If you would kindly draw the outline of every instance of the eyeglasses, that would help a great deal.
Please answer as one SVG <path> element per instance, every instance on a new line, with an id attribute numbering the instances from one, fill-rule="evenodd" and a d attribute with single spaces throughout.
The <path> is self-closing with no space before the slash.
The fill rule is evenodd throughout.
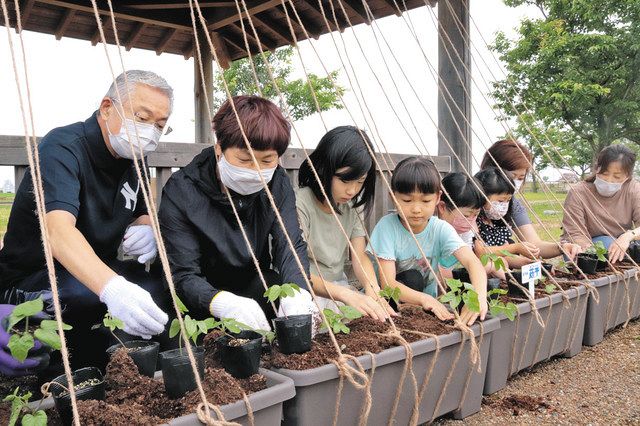
<path id="1" fill-rule="evenodd" d="M 134 116 L 135 120 L 133 121 L 138 121 L 144 124 L 153 124 L 160 132 L 162 136 L 170 134 L 174 129 L 170 126 L 165 125 L 163 126 L 159 125 L 157 122 L 151 123 L 148 122 L 149 120 L 141 116 L 141 113 L 137 112 L 134 112 Z M 119 103 L 122 107 L 122 104 L 116 99 L 111 98 L 112 102 Z M 124 106 L 123 111 L 124 113 Z"/>

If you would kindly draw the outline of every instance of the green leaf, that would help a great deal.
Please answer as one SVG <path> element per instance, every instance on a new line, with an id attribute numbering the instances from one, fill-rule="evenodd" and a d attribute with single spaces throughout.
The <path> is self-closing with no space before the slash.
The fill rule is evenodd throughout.
<path id="1" fill-rule="evenodd" d="M 203 320 L 204 325 L 206 326 L 207 330 L 208 331 L 217 327 L 220 324 L 213 318 L 210 317 Z"/>
<path id="2" fill-rule="evenodd" d="M 475 291 L 471 290 L 469 290 L 463 294 L 463 297 L 465 305 L 470 311 L 475 312 L 480 312 L 480 307 L 479 302 L 478 295 Z"/>
<path id="3" fill-rule="evenodd" d="M 554 284 L 547 284 L 545 287 L 545 292 L 549 294 L 553 294 L 556 288 Z"/>
<path id="4" fill-rule="evenodd" d="M 22 426 L 47 426 L 47 415 L 43 410 L 39 410 L 32 414 L 26 414 L 22 419 Z"/>
<path id="5" fill-rule="evenodd" d="M 280 297 L 281 293 L 281 286 L 277 285 L 274 285 L 265 291 L 264 296 L 271 302 L 275 301 L 276 300 Z"/>
<path id="6" fill-rule="evenodd" d="M 499 257 L 499 258 L 496 259 L 494 263 L 494 266 L 498 272 L 500 270 L 506 271 L 507 269 L 503 259 Z"/>
<path id="7" fill-rule="evenodd" d="M 346 305 L 342 306 L 340 306 L 340 310 L 346 319 L 351 320 L 356 319 L 362 317 L 362 316 L 361 312 L 354 308 L 350 306 Z"/>
<path id="8" fill-rule="evenodd" d="M 200 333 L 202 334 L 206 334 L 208 331 L 207 325 L 206 325 L 205 321 L 197 321 L 197 325 Z"/>
<path id="9" fill-rule="evenodd" d="M 513 258 L 517 256 L 505 249 L 501 250 L 498 252 L 503 256 Z"/>
<path id="10" fill-rule="evenodd" d="M 449 288 L 453 290 L 457 290 L 463 287 L 463 283 L 459 280 L 450 278 L 445 280 Z"/>
<path id="11" fill-rule="evenodd" d="M 177 318 L 172 320 L 169 331 L 169 337 L 172 338 L 176 336 L 180 333 L 180 324 Z"/>
<path id="12" fill-rule="evenodd" d="M 39 327 L 42 329 L 47 330 L 57 331 L 57 322 L 54 320 L 42 320 L 40 323 Z M 62 326 L 63 330 L 71 330 L 73 327 L 70 325 L 63 323 Z"/>
<path id="13" fill-rule="evenodd" d="M 27 358 L 29 350 L 34 347 L 34 340 L 32 334 L 26 333 L 22 335 L 15 334 L 11 336 L 7 345 L 10 350 L 12 356 L 19 361 L 22 362 Z"/>
<path id="14" fill-rule="evenodd" d="M 225 318 L 221 320 L 223 327 L 227 329 L 230 332 L 236 334 L 241 332 L 243 327 L 240 326 L 242 325 L 235 320 L 236 319 L 230 318 Z"/>
<path id="15" fill-rule="evenodd" d="M 184 319 L 185 329 L 186 332 L 189 337 L 192 337 L 197 331 L 197 324 L 195 320 L 193 319 L 188 315 L 186 315 Z"/>
<path id="16" fill-rule="evenodd" d="M 439 299 L 441 303 L 447 303 L 453 300 L 456 296 L 456 294 L 452 292 L 448 292 L 440 297 Z"/>
<path id="17" fill-rule="evenodd" d="M 509 292 L 508 291 L 504 289 L 499 288 L 497 289 L 493 289 L 488 292 L 487 295 L 489 297 L 495 294 L 498 295 L 505 295 Z"/>
<path id="18" fill-rule="evenodd" d="M 186 306 L 177 295 L 175 297 L 176 303 L 180 312 L 183 314 L 184 314 L 190 311 L 188 309 Z"/>
<path id="19" fill-rule="evenodd" d="M 282 287 L 283 292 L 285 297 L 291 297 L 295 296 L 295 292 L 293 288 L 289 285 L 288 284 L 284 284 Z"/>
<path id="20" fill-rule="evenodd" d="M 22 303 L 16 306 L 12 312 L 9 317 L 8 326 L 8 331 L 15 325 L 23 319 L 31 316 L 35 315 L 43 310 L 43 302 L 41 298 L 39 298 L 34 300 Z"/>
<path id="21" fill-rule="evenodd" d="M 35 338 L 48 345 L 55 350 L 61 350 L 61 340 L 57 332 L 52 330 L 44 330 L 38 327 L 34 333 Z"/>
<path id="22" fill-rule="evenodd" d="M 456 294 L 450 303 L 450 306 L 454 309 L 456 309 L 460 304 L 462 300 L 461 296 L 457 295 Z"/>

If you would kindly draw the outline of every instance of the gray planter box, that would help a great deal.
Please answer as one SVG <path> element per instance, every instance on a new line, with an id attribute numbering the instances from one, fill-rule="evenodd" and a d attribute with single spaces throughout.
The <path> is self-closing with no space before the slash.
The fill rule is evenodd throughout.
<path id="1" fill-rule="evenodd" d="M 502 315 L 498 317 L 501 322 L 500 328 L 493 334 L 487 369 L 487 374 L 484 386 L 484 394 L 492 394 L 504 388 L 509 377 L 544 360 L 556 355 L 563 355 L 567 357 L 575 356 L 581 351 L 587 305 L 586 287 L 581 286 L 566 290 L 571 306 L 565 309 L 562 302 L 562 295 L 559 293 L 534 301 L 539 313 L 545 323 L 544 329 L 537 321 L 531 311 L 531 306 L 526 302 L 518 304 L 518 317 L 512 322 Z"/>
<path id="2" fill-rule="evenodd" d="M 445 381 L 450 369 L 455 368 L 437 413 L 436 417 L 461 409 L 453 414 L 459 419 L 480 411 L 482 391 L 492 335 L 500 327 L 500 321 L 495 318 L 483 322 L 482 344 L 480 348 L 482 369 L 480 373 L 473 370 L 464 402 L 462 402 L 464 385 L 470 368 L 469 355 L 470 342 L 466 341 L 457 366 L 452 366 L 462 338 L 459 332 L 439 336 L 440 350 L 423 398 L 420 403 L 419 423 L 427 422 L 433 417 L 436 401 L 444 389 Z M 282 369 L 276 371 L 294 380 L 297 396 L 284 404 L 284 425 L 319 426 L 332 424 L 339 380 L 337 368 L 331 363 L 314 369 L 298 371 Z M 375 369 L 371 386 L 372 405 L 367 425 L 387 425 L 406 356 L 404 347 L 394 347 L 374 355 Z M 338 425 L 357 425 L 364 400 L 364 392 L 355 388 L 345 379 L 340 404 Z M 435 352 L 436 344 L 435 339 L 424 339 L 411 344 L 413 352 L 413 370 L 420 388 Z M 415 394 L 409 374 L 407 374 L 395 418 L 395 425 L 405 425 L 409 423 L 415 399 Z M 371 368 L 371 356 L 363 356 L 358 359 L 369 375 Z M 472 329 L 479 340 L 480 326 L 474 325 Z"/>
<path id="3" fill-rule="evenodd" d="M 596 303 L 593 297 L 589 297 L 583 344 L 593 346 L 601 342 L 607 332 L 631 319 L 640 316 L 640 284 L 635 277 L 635 269 L 624 271 L 624 277 L 628 277 L 628 292 L 625 287 L 623 278 L 619 275 L 612 275 L 595 280 L 591 283 L 596 287 L 599 295 L 599 303 Z M 628 318 L 627 307 L 628 299 L 632 305 L 631 314 Z"/>
<path id="4" fill-rule="evenodd" d="M 250 395 L 248 398 L 252 408 L 256 426 L 280 426 L 282 420 L 283 402 L 295 396 L 295 389 L 292 380 L 288 378 L 269 370 L 261 369 L 260 373 L 267 377 L 267 388 L 263 390 Z M 226 420 L 237 422 L 243 425 L 249 425 L 247 413 L 247 409 L 244 401 L 238 401 L 233 403 L 227 404 L 219 407 L 225 417 Z M 168 425 L 175 426 L 202 426 L 194 413 L 171 420 Z M 43 402 L 40 408 L 47 409 L 54 407 L 54 402 L 52 398 L 47 398 Z M 37 406 L 38 402 L 30 403 L 33 407 Z M 156 378 L 161 377 L 161 374 L 156 373 Z"/>

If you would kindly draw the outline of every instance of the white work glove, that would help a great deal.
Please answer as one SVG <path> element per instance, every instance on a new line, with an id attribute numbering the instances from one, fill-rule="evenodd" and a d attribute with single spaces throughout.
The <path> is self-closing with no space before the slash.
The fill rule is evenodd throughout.
<path id="1" fill-rule="evenodd" d="M 312 334 L 315 335 L 317 330 L 317 326 L 320 322 L 320 314 L 317 306 L 314 302 L 310 293 L 304 289 L 300 289 L 300 291 L 295 293 L 296 294 L 292 297 L 281 298 L 277 316 L 280 317 L 287 316 L 312 314 Z"/>
<path id="2" fill-rule="evenodd" d="M 143 289 L 137 285 L 128 281 L 123 276 L 114 276 L 106 284 L 100 295 L 100 300 L 107 305 L 109 312 L 115 317 L 121 320 L 125 326 L 123 330 L 127 333 L 132 335 L 139 336 L 145 339 L 150 339 L 152 335 L 156 335 L 162 333 L 168 320 L 168 316 L 155 304 L 149 292 Z"/>
<path id="3" fill-rule="evenodd" d="M 250 327 L 255 330 L 264 330 L 269 331 L 271 328 L 262 309 L 256 301 L 250 298 L 242 297 L 226 291 L 220 291 L 212 300 L 210 304 L 210 313 L 217 318 L 232 318 Z"/>
<path id="4" fill-rule="evenodd" d="M 157 246 L 152 228 L 148 225 L 133 225 L 128 228 L 124 236 L 122 247 L 125 255 L 134 256 L 138 256 L 138 262 L 143 264 L 152 259 L 157 255 Z"/>

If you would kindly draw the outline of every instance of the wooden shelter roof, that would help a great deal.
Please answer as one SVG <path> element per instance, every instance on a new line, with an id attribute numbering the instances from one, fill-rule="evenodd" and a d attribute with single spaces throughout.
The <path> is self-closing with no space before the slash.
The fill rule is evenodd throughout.
<path id="1" fill-rule="evenodd" d="M 188 0 L 177 1 L 173 0 L 112 0 L 120 44 L 128 50 L 135 48 L 153 50 L 159 55 L 163 53 L 181 54 L 187 59 L 194 55 L 194 41 Z M 87 40 L 96 45 L 100 39 L 91 2 L 87 0 L 20 0 L 22 29 L 55 35 L 57 39 L 67 37 Z M 216 49 L 221 47 L 225 62 L 247 57 L 240 20 L 234 0 L 212 2 L 202 0 L 200 5 L 216 44 Z M 294 44 L 281 0 L 246 0 L 248 9 L 265 50 L 272 50 L 281 46 Z M 317 0 L 292 0 L 309 34 L 315 39 L 328 32 Z M 341 0 L 353 26 L 368 21 L 362 0 Z M 376 19 L 398 13 L 394 0 L 368 0 L 368 5 Z M 108 4 L 105 0 L 97 0 L 108 43 L 115 44 L 115 39 L 111 23 Z M 330 0 L 321 0 L 332 30 L 349 28 L 337 1 L 333 2 L 338 17 L 339 29 L 333 23 Z M 411 9 L 426 5 L 424 0 L 396 0 L 398 5 Z M 289 12 L 298 41 L 306 39 L 290 8 Z M 9 1 L 11 26 L 15 26 L 15 13 L 13 1 Z M 258 52 L 256 39 L 249 35 L 250 50 L 254 53 Z M 248 22 L 245 17 L 245 28 L 252 35 Z M 434 5 L 437 0 L 426 0 Z"/>

